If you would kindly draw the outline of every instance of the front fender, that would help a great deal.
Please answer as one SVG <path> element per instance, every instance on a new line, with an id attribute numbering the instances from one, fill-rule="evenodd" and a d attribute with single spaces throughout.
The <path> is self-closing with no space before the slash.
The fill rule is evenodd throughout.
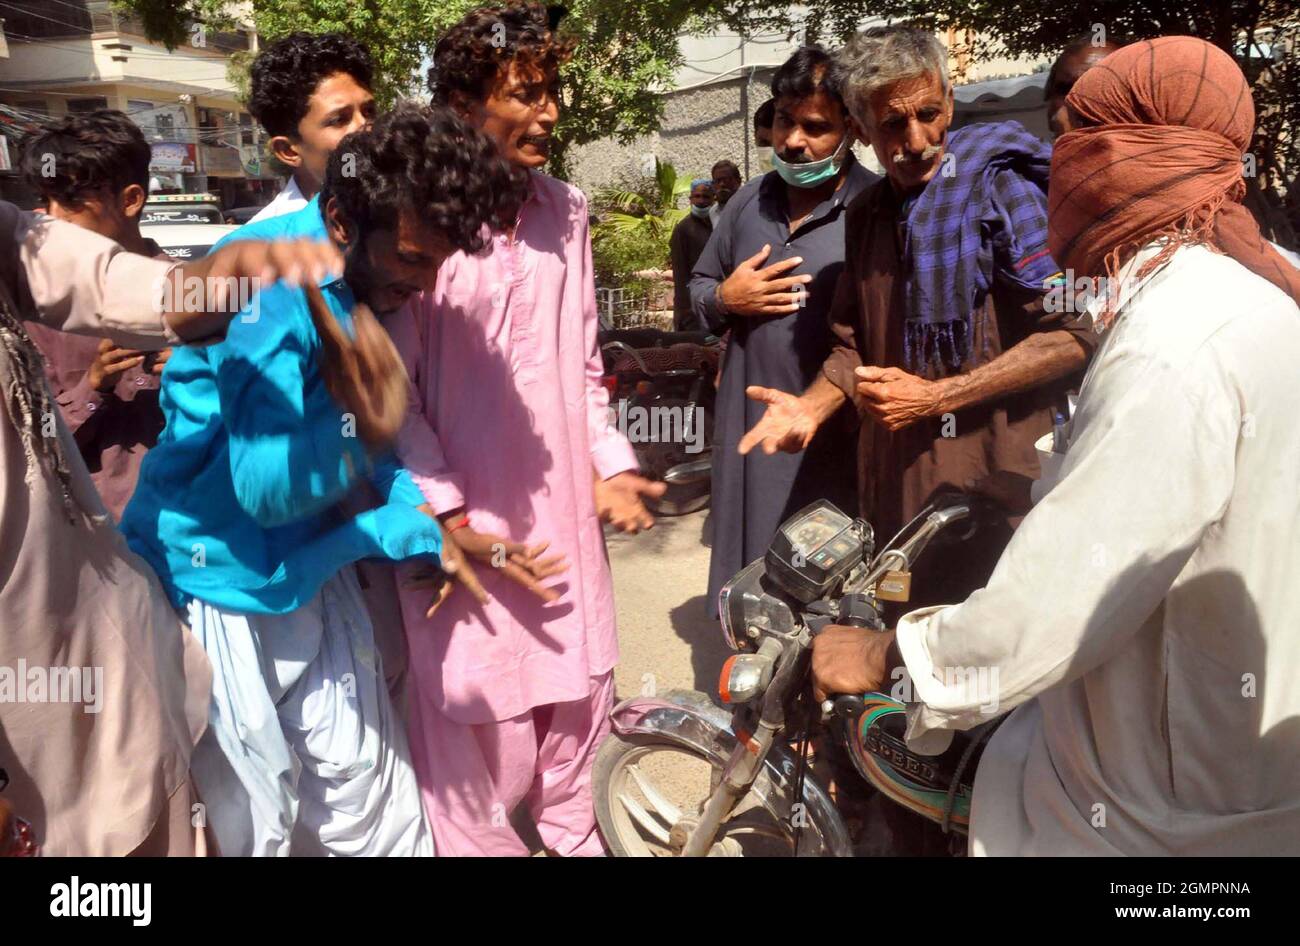
<path id="1" fill-rule="evenodd" d="M 612 728 L 619 735 L 666 736 L 695 750 L 723 767 L 739 743 L 732 727 L 731 713 L 715 704 L 702 692 L 672 690 L 658 697 L 633 697 L 620 702 L 610 713 Z M 853 857 L 853 847 L 846 824 L 825 789 L 809 770 L 805 769 L 803 785 L 803 800 L 810 824 L 820 831 L 824 853 L 834 856 Z M 772 747 L 764 761 L 763 769 L 751 788 L 767 809 L 780 818 L 789 819 L 792 807 L 797 760 L 787 747 L 778 743 Z"/>

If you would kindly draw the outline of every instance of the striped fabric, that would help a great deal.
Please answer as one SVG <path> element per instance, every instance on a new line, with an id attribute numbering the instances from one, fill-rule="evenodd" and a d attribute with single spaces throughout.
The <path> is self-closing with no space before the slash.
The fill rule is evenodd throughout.
<path id="1" fill-rule="evenodd" d="M 1047 248 L 1047 191 L 1051 149 L 1016 121 L 970 125 L 949 134 L 942 166 L 913 204 L 903 225 L 907 280 L 905 342 L 905 357 L 909 370 L 931 378 L 960 371 L 976 334 L 971 321 L 996 282 L 1006 282 L 1038 293 L 1060 271 Z"/>
<path id="2" fill-rule="evenodd" d="M 1241 159 L 1252 138 L 1255 112 L 1248 84 L 1239 67 L 1226 52 L 1198 38 L 1182 36 L 1143 41 L 1115 52 L 1084 74 L 1066 100 L 1085 126 L 1064 135 L 1056 142 L 1050 188 L 1051 245 L 1059 261 L 1085 275 L 1114 277 L 1127 257 L 1144 245 L 1164 237 L 1166 247 L 1143 266 L 1138 278 L 1165 262 L 1180 245 L 1202 243 L 1229 256 L 1300 301 L 1300 274 L 1264 239 L 1254 218 L 1241 202 L 1245 192 Z"/>

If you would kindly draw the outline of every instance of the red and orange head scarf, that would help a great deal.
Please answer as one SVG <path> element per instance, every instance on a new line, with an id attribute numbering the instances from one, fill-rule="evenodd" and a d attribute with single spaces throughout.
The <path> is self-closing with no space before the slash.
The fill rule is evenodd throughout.
<path id="1" fill-rule="evenodd" d="M 1241 202 L 1245 192 L 1241 158 L 1253 135 L 1255 111 L 1246 79 L 1230 55 L 1201 39 L 1178 36 L 1140 42 L 1113 53 L 1083 75 L 1066 98 L 1069 106 L 1090 125 L 1060 136 L 1054 147 L 1049 190 L 1049 246 L 1057 263 L 1081 275 L 1114 277 L 1126 258 L 1137 249 L 1161 237 L 1170 240 L 1164 250 L 1144 266 L 1140 276 L 1160 265 L 1181 245 L 1202 242 L 1228 255 L 1300 301 L 1300 273 L 1263 238 L 1255 220 Z"/>

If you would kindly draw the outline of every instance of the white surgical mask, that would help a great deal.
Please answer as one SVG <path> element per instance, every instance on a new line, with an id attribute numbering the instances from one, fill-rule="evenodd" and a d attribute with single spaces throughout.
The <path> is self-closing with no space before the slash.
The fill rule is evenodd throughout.
<path id="1" fill-rule="evenodd" d="M 770 146 L 759 146 L 757 149 L 757 161 L 759 173 L 767 173 L 773 169 L 773 160 L 774 148 Z"/>

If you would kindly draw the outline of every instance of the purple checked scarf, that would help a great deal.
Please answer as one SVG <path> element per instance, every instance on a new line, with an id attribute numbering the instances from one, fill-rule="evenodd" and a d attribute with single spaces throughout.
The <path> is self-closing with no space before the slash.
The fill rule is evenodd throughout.
<path id="1" fill-rule="evenodd" d="M 940 170 L 916 199 L 903 225 L 906 283 L 905 359 L 911 371 L 931 378 L 959 371 L 969 355 L 974 334 L 972 321 L 997 278 L 1031 291 L 1044 292 L 1044 283 L 1061 272 L 1047 249 L 1047 193 L 1051 148 L 1014 121 L 971 125 L 949 133 Z"/>

